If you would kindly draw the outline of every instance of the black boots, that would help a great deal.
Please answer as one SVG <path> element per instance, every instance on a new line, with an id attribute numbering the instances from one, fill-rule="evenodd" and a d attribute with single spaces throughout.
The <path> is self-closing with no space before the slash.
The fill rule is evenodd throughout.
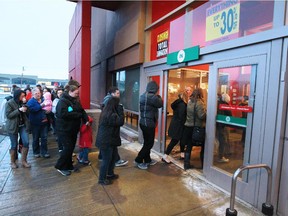
<path id="1" fill-rule="evenodd" d="M 191 169 L 195 167 L 192 165 L 190 165 L 190 155 L 192 154 L 185 152 L 184 159 L 184 170 Z"/>

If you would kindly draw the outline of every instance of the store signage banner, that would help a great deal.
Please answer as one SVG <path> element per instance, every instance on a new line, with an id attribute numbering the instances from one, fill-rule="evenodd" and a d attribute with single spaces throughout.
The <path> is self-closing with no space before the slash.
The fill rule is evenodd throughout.
<path id="1" fill-rule="evenodd" d="M 175 52 L 171 53 L 167 55 L 167 64 L 174 64 L 186 62 L 199 59 L 199 46 L 196 46 L 189 48 Z"/>
<path id="2" fill-rule="evenodd" d="M 206 43 L 207 45 L 220 42 L 229 40 L 238 37 L 239 30 L 240 16 L 240 0 L 226 0 L 228 1 L 223 1 L 210 7 L 206 9 Z"/>
<path id="3" fill-rule="evenodd" d="M 167 55 L 168 51 L 168 44 L 169 34 L 168 30 L 158 35 L 157 36 L 157 54 L 156 56 L 157 58 L 162 57 Z"/>
<path id="4" fill-rule="evenodd" d="M 251 106 L 237 106 L 222 104 L 220 104 L 219 107 L 220 110 L 224 110 L 237 111 L 245 112 L 250 113 L 254 110 L 253 109 Z"/>
<path id="5" fill-rule="evenodd" d="M 216 118 L 216 122 L 220 123 L 224 123 L 224 124 L 237 126 L 242 127 L 246 127 L 247 125 L 247 119 L 245 118 L 241 118 L 229 116 L 223 115 L 217 115 Z"/>

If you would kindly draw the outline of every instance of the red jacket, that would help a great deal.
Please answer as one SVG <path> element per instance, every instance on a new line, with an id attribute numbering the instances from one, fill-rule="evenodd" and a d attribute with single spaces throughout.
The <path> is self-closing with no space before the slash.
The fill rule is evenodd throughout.
<path id="1" fill-rule="evenodd" d="M 79 147 L 82 148 L 91 148 L 92 146 L 93 138 L 92 127 L 90 125 L 88 126 L 85 124 L 83 124 L 80 129 L 80 130 Z M 91 124 L 93 120 L 92 119 L 89 115 L 88 117 L 89 119 L 89 123 Z"/>

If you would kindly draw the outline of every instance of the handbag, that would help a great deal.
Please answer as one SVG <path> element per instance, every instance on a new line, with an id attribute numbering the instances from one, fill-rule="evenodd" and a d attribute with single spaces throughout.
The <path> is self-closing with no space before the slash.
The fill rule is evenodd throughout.
<path id="1" fill-rule="evenodd" d="M 195 126 L 196 114 L 196 107 L 197 101 L 195 102 L 194 111 L 194 125 L 192 135 L 192 139 L 194 143 L 194 146 L 202 146 L 204 144 L 205 138 L 205 127 L 203 127 Z"/>

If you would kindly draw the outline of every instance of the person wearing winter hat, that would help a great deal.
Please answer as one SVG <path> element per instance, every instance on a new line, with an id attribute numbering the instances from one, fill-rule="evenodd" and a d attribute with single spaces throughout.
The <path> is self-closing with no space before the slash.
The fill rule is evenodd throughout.
<path id="1" fill-rule="evenodd" d="M 154 144 L 155 133 L 155 129 L 157 125 L 158 115 L 158 109 L 163 107 L 163 101 L 160 95 L 157 94 L 159 89 L 158 84 L 154 81 L 150 81 L 147 85 L 146 90 L 147 91 L 140 96 L 140 127 L 143 133 L 144 143 L 142 148 L 136 157 L 135 162 L 138 168 L 143 170 L 148 169 L 148 165 L 155 165 L 157 162 L 150 157 L 150 152 Z"/>

